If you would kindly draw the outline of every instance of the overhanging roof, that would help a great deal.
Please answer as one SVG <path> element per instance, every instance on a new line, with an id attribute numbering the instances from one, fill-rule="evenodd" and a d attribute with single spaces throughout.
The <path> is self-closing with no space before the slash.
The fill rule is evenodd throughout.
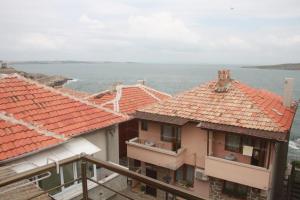
<path id="1" fill-rule="evenodd" d="M 85 153 L 89 155 L 93 154 L 102 150 L 87 140 L 87 139 L 80 137 L 76 138 L 74 138 L 63 144 L 47 150 L 25 158 L 18 160 L 19 161 L 12 164 L 15 165 L 11 168 L 18 173 L 33 169 L 39 166 L 42 166 L 55 161 L 59 161 L 73 156 L 75 155 L 79 155 L 81 153 Z"/>
<path id="2" fill-rule="evenodd" d="M 287 139 L 288 134 L 279 132 L 266 131 L 262 130 L 246 128 L 234 126 L 218 124 L 207 122 L 201 122 L 196 126 L 203 129 L 205 129 L 221 131 L 236 133 L 245 135 L 254 136 L 256 137 L 268 139 L 282 141 L 286 142 L 288 138 Z"/>
<path id="3" fill-rule="evenodd" d="M 133 116 L 136 118 L 141 119 L 153 121 L 157 122 L 161 122 L 166 123 L 178 125 L 181 126 L 192 120 L 190 120 L 184 118 L 173 116 L 162 115 L 149 113 L 145 112 L 137 111 Z"/>

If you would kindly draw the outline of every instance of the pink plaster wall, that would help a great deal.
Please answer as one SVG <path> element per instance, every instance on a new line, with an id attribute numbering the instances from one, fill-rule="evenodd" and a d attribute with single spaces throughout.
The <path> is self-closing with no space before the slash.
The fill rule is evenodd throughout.
<path id="1" fill-rule="evenodd" d="M 194 166 L 195 164 L 195 157 L 196 159 L 196 166 L 200 168 L 204 168 L 205 164 L 205 157 L 207 154 L 207 133 L 206 131 L 196 127 L 197 123 L 188 123 L 182 127 L 182 131 L 181 136 L 182 134 L 182 140 L 181 138 L 182 143 L 181 146 L 186 148 L 185 161 L 185 163 Z"/>
<path id="2" fill-rule="evenodd" d="M 223 158 L 227 155 L 231 154 L 236 155 L 234 156 L 238 159 L 235 161 L 247 164 L 250 164 L 251 162 L 251 157 L 249 156 L 245 156 L 240 153 L 238 153 L 230 151 L 225 150 L 225 134 L 223 133 L 217 132 L 219 133 L 214 132 L 213 135 L 213 146 L 212 150 L 213 152 L 213 156 L 220 157 L 218 158 Z"/>
<path id="3" fill-rule="evenodd" d="M 205 157 L 207 153 L 207 133 L 206 131 L 196 127 L 197 123 L 188 123 L 182 127 L 181 130 L 181 147 L 182 147 L 186 148 L 185 157 L 185 163 L 194 166 L 195 164 L 195 158 L 196 160 L 196 166 L 202 168 L 204 168 L 205 164 Z M 161 129 L 160 128 L 161 124 L 156 122 L 148 122 L 148 130 L 144 131 L 139 128 L 139 137 L 142 139 L 165 144 L 164 146 L 168 147 L 168 149 L 171 149 L 171 143 L 167 142 L 164 142 L 160 140 Z M 138 126 L 141 127 L 141 125 Z"/>

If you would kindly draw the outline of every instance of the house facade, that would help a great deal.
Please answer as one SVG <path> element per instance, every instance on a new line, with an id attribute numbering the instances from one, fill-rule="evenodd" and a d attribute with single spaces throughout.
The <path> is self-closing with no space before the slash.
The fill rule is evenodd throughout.
<path id="1" fill-rule="evenodd" d="M 116 84 L 109 90 L 103 91 L 84 98 L 87 100 L 98 105 L 122 114 L 130 119 L 119 124 L 119 155 L 120 163 L 127 166 L 127 152 L 126 141 L 127 141 L 133 138 L 138 137 L 138 120 L 134 116 L 137 109 L 140 109 L 155 103 L 162 101 L 171 97 L 171 95 L 157 90 L 145 85 L 145 81 L 137 81 L 137 84 L 130 85 Z"/>
<path id="2" fill-rule="evenodd" d="M 223 70 L 218 72 L 218 79 L 195 88 L 166 100 L 137 111 L 135 116 L 139 121 L 139 137 L 127 141 L 127 151 L 129 159 L 129 168 L 150 177 L 172 184 L 181 186 L 205 199 L 276 199 L 282 192 L 282 185 L 286 163 L 289 134 L 298 105 L 292 101 L 290 84 L 293 80 L 287 79 L 285 83 L 284 98 L 267 91 L 253 88 L 230 78 L 229 70 Z M 143 184 L 141 188 L 148 194 L 160 199 L 172 198 L 172 195 Z"/>
<path id="3" fill-rule="evenodd" d="M 9 167 L 17 173 L 23 172 L 52 162 L 56 162 L 81 153 L 85 153 L 93 156 L 98 159 L 119 163 L 119 132 L 118 123 L 128 120 L 127 116 L 121 114 L 87 101 L 59 91 L 55 89 L 45 86 L 17 75 L 1 76 L 0 83 L 0 123 L 1 127 L 0 131 L 1 135 L 0 146 L 0 165 Z M 50 172 L 51 176 L 46 179 L 38 181 L 39 186 L 45 190 L 74 180 L 80 176 L 80 164 L 75 162 L 64 166 L 59 166 L 58 171 L 54 170 Z M 72 182 L 59 189 L 50 192 L 53 198 L 58 199 L 69 199 L 81 194 L 76 193 L 81 184 L 78 182 Z M 96 165 L 88 165 L 88 175 L 98 181 L 99 181 L 113 174 L 96 167 Z M 93 188 L 98 185 L 89 183 L 89 188 Z"/>

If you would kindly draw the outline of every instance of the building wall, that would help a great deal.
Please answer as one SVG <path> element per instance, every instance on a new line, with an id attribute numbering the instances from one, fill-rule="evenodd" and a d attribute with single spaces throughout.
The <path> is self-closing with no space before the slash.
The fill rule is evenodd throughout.
<path id="1" fill-rule="evenodd" d="M 107 154 L 106 137 L 106 133 L 105 129 L 100 129 L 102 130 L 97 130 L 93 132 L 86 134 L 81 137 L 83 137 L 101 149 L 101 151 L 94 154 L 94 157 L 98 159 L 105 160 L 107 159 Z"/>
<path id="2" fill-rule="evenodd" d="M 97 130 L 93 132 L 86 134 L 81 137 L 83 137 L 101 149 L 101 151 L 96 153 L 94 157 L 102 160 L 113 161 L 111 162 L 119 163 L 119 140 L 118 125 L 116 125 L 103 129 Z"/>
<path id="3" fill-rule="evenodd" d="M 136 119 L 132 119 L 132 120 L 124 122 L 119 124 L 119 156 L 120 158 L 127 157 L 127 150 L 126 141 L 127 141 L 133 138 L 138 137 L 139 126 L 138 123 L 139 121 Z"/>
<path id="4" fill-rule="evenodd" d="M 182 127 L 181 132 L 181 147 L 187 148 L 186 149 L 184 162 L 189 165 L 196 166 L 195 165 L 200 168 L 204 168 L 205 162 L 205 157 L 207 154 L 207 135 L 206 131 L 196 127 L 197 123 L 188 123 Z M 139 128 L 139 135 L 140 139 L 149 140 L 158 143 L 165 143 L 164 147 L 169 147 L 170 150 L 172 146 L 171 143 L 167 142 L 161 141 L 161 123 L 155 122 L 148 122 L 148 131 L 144 131 Z"/>
<path id="5" fill-rule="evenodd" d="M 246 164 L 250 164 L 251 162 L 251 157 L 249 156 L 242 155 L 241 153 L 237 153 L 230 151 L 225 150 L 225 134 L 223 133 L 217 132 L 219 133 L 214 132 L 213 135 L 213 146 L 212 150 L 213 152 L 213 156 L 220 157 L 218 158 L 223 158 L 227 155 L 231 154 L 235 155 L 236 158 L 238 162 L 241 162 Z"/>
<path id="6" fill-rule="evenodd" d="M 196 127 L 197 123 L 188 123 L 182 127 L 181 139 L 182 143 L 181 146 L 186 148 L 185 157 L 185 163 L 194 166 L 201 168 L 204 168 L 205 164 L 205 157 L 207 154 L 207 131 Z"/>

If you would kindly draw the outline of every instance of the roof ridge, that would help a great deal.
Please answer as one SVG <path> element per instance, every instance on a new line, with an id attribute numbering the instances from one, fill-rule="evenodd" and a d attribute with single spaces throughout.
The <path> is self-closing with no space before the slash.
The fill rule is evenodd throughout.
<path id="1" fill-rule="evenodd" d="M 98 105 L 84 99 L 81 99 L 65 93 L 61 92 L 60 91 L 53 88 L 39 83 L 35 81 L 24 77 L 18 74 L 14 74 L 13 76 L 7 76 L 10 77 L 16 77 L 20 79 L 37 85 L 53 92 L 57 93 L 74 100 L 87 105 L 90 106 L 100 109 L 102 109 L 104 111 L 117 115 L 121 117 L 127 118 L 128 117 L 120 113 L 118 113 L 110 109 Z"/>
<path id="2" fill-rule="evenodd" d="M 137 86 L 145 92 L 145 93 L 149 95 L 153 98 L 159 101 L 160 103 L 161 99 L 157 97 L 153 94 L 145 89 L 142 85 Z"/>
<path id="3" fill-rule="evenodd" d="M 106 93 L 111 92 L 110 90 L 103 90 L 105 91 L 98 92 L 90 95 L 84 98 L 85 99 L 87 99 L 98 96 L 98 95 Z"/>
<path id="4" fill-rule="evenodd" d="M 282 129 L 282 125 L 279 121 L 275 121 L 274 117 L 273 117 L 264 109 L 260 106 L 259 106 L 257 101 L 253 100 L 255 99 L 249 95 L 247 91 L 243 90 L 240 86 L 235 87 L 246 96 L 250 99 L 254 106 L 257 108 L 266 116 L 276 125 L 278 129 Z M 239 82 L 238 84 L 242 85 L 244 87 L 248 87 L 246 88 L 253 90 L 251 91 L 261 92 L 265 92 L 271 95 L 273 95 L 277 97 L 281 97 L 281 96 L 275 93 L 273 93 L 269 91 L 262 89 L 258 88 L 254 88 L 249 86 L 246 84 Z M 272 108 L 271 110 L 276 114 L 282 116 L 283 114 L 284 113 L 280 113 L 277 109 Z M 287 109 L 289 108 L 284 108 Z"/>
<path id="5" fill-rule="evenodd" d="M 153 91 L 167 96 L 171 97 L 173 96 L 165 92 L 160 91 L 148 86 L 140 84 L 136 84 L 139 85 L 145 88 Z"/>
<path id="6" fill-rule="evenodd" d="M 58 139 L 64 140 L 68 140 L 69 138 L 64 136 L 64 135 L 53 132 L 43 129 L 35 124 L 29 123 L 24 121 L 20 119 L 16 119 L 12 114 L 9 114 L 5 112 L 1 111 L 0 114 L 0 119 L 4 120 L 5 121 L 9 122 L 13 124 L 16 124 L 24 126 L 31 130 L 33 130 L 45 136 L 52 137 Z"/>

